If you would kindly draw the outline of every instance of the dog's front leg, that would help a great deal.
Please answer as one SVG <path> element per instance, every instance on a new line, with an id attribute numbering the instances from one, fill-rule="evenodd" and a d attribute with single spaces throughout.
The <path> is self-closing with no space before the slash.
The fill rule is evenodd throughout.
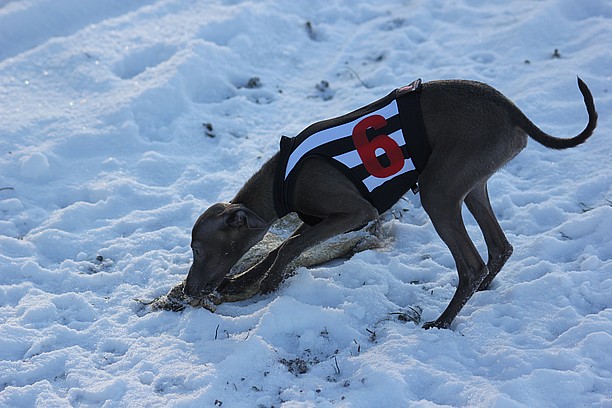
<path id="1" fill-rule="evenodd" d="M 376 210 L 372 207 L 369 204 L 355 213 L 341 213 L 331 214 L 324 218 L 321 222 L 290 237 L 278 248 L 278 252 L 274 261 L 263 278 L 260 287 L 261 293 L 268 293 L 276 290 L 285 277 L 285 269 L 292 261 L 309 248 L 329 238 L 361 227 L 377 217 Z"/>
<path id="2" fill-rule="evenodd" d="M 282 245 L 282 244 L 266 255 L 267 256 L 245 271 L 234 276 L 230 277 L 224 279 L 217 289 L 217 291 L 225 296 L 230 296 L 235 297 L 246 291 L 246 290 L 259 284 L 266 273 L 271 267 L 275 261 Z M 299 235 L 310 227 L 309 225 L 302 223 L 292 234 L 289 239 L 295 236 Z"/>

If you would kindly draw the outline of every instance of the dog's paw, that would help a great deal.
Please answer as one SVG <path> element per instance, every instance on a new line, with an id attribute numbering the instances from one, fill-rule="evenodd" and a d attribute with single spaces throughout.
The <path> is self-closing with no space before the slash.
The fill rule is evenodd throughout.
<path id="1" fill-rule="evenodd" d="M 277 290 L 283 280 L 283 276 L 275 274 L 268 274 L 262 281 L 260 287 L 260 292 L 263 294 L 268 294 L 273 292 Z"/>
<path id="2" fill-rule="evenodd" d="M 239 281 L 241 280 L 229 278 L 225 278 L 217 288 L 216 291 L 224 295 L 235 295 L 240 293 L 244 288 L 246 286 Z"/>
<path id="3" fill-rule="evenodd" d="M 438 320 L 430 322 L 427 322 L 423 324 L 422 328 L 426 330 L 433 328 L 444 329 L 449 329 L 450 327 L 450 322 L 441 322 Z"/>
<path id="4" fill-rule="evenodd" d="M 247 270 L 239 274 L 230 277 L 226 277 L 216 290 L 224 293 L 229 292 L 234 292 L 242 290 L 243 288 L 252 286 L 259 282 L 268 270 L 260 263 L 253 266 Z"/>
<path id="5" fill-rule="evenodd" d="M 246 300 L 256 295 L 259 291 L 259 286 L 258 282 L 246 282 L 243 280 L 225 279 L 220 286 L 216 290 L 224 302 L 232 302 Z"/>

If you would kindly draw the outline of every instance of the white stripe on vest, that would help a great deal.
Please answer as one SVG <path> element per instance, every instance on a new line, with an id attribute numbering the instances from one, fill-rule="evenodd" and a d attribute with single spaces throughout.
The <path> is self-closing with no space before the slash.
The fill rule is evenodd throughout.
<path id="1" fill-rule="evenodd" d="M 299 145 L 290 155 L 287 162 L 285 173 L 285 180 L 286 180 L 301 158 L 308 154 L 312 150 L 326 143 L 344 138 L 351 137 L 354 128 L 364 117 L 360 117 L 350 122 L 322 130 L 310 136 Z M 371 192 L 382 185 L 386 182 L 400 175 L 415 169 L 411 159 L 405 159 L 403 167 L 397 172 L 386 178 L 381 178 L 371 175 L 362 181 L 366 188 Z M 333 159 L 352 169 L 363 164 L 360 156 L 357 151 L 354 149 L 333 157 Z M 389 104 L 379 109 L 368 114 L 368 116 L 379 115 L 387 119 L 399 114 L 399 112 L 396 100 L 392 100 Z M 401 149 L 406 143 L 401 129 L 394 132 L 388 136 L 394 140 Z M 377 149 L 376 154 L 378 158 L 385 153 L 383 149 Z"/>

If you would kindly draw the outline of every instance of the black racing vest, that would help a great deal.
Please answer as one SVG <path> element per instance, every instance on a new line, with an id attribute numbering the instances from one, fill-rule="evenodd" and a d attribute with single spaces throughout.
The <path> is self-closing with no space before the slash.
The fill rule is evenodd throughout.
<path id="1" fill-rule="evenodd" d="M 388 95 L 364 107 L 342 116 L 312 124 L 295 137 L 291 138 L 285 136 L 281 137 L 279 162 L 274 182 L 274 205 L 279 219 L 295 210 L 293 195 L 296 180 L 301 166 L 305 159 L 312 157 L 322 158 L 335 166 L 351 180 L 366 199 L 374 205 L 381 215 L 394 204 L 411 188 L 416 194 L 419 173 L 424 169 L 430 154 L 430 150 L 426 137 L 419 100 L 421 80 L 417 79 L 409 85 L 395 90 Z M 310 225 L 318 223 L 321 219 L 297 212 L 302 221 Z"/>

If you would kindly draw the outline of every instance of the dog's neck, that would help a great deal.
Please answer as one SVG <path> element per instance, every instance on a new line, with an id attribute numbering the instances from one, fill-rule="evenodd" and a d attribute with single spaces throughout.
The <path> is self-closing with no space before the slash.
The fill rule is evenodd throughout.
<path id="1" fill-rule="evenodd" d="M 232 203 L 241 204 L 245 206 L 255 213 L 270 225 L 278 219 L 274 205 L 273 192 L 273 184 L 279 158 L 279 153 L 276 153 L 273 157 L 266 162 L 244 185 L 231 201 Z"/>

